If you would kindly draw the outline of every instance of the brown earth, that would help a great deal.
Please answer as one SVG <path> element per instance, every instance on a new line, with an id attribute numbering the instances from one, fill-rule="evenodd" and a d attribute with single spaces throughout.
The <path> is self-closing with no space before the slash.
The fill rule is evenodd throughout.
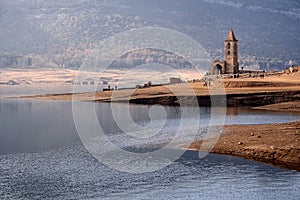
<path id="1" fill-rule="evenodd" d="M 229 106 L 240 106 L 257 107 L 256 109 L 283 111 L 300 111 L 300 72 L 292 74 L 283 74 L 275 76 L 266 77 L 263 79 L 257 78 L 224 79 L 224 91 L 217 84 L 213 82 L 209 90 L 205 87 L 203 82 L 178 84 L 174 85 L 159 86 L 140 89 L 131 89 L 93 93 L 73 94 L 49 95 L 30 97 L 31 98 L 54 100 L 69 100 L 84 101 L 107 102 L 127 102 L 140 104 L 187 105 L 192 101 L 193 96 L 196 96 L 200 106 L 210 106 L 212 95 L 216 98 L 218 102 L 224 101 Z M 232 155 L 264 162 L 295 170 L 300 171 L 300 122 L 296 122 L 283 124 L 257 125 L 233 125 L 224 127 L 224 131 L 211 153 Z M 199 150 L 203 141 L 195 141 L 188 148 L 194 150 Z"/>
<path id="2" fill-rule="evenodd" d="M 77 94 L 44 95 L 34 97 L 34 98 L 54 100 L 71 100 L 104 102 L 127 102 L 141 104 L 183 105 L 188 105 L 193 97 L 197 97 L 200 106 L 211 106 L 211 98 L 212 96 L 221 101 L 225 101 L 225 96 L 227 106 L 243 106 L 254 107 L 285 102 L 300 100 L 300 73 L 296 73 L 291 75 L 284 75 L 267 77 L 263 79 L 257 78 L 225 79 L 222 87 L 215 82 L 212 82 L 212 86 L 208 89 L 208 87 L 204 86 L 204 82 L 187 83 L 172 85 L 155 86 L 139 89 L 129 89 L 101 92 Z"/>
<path id="3" fill-rule="evenodd" d="M 229 155 L 237 156 L 245 158 L 272 164 L 274 165 L 283 167 L 289 169 L 300 171 L 300 121 L 296 122 L 281 124 L 259 125 L 233 125 L 225 126 L 221 135 L 217 143 L 211 151 L 211 153 Z M 195 141 L 187 148 L 193 150 L 199 150 L 203 141 Z"/>
<path id="4" fill-rule="evenodd" d="M 272 104 L 264 106 L 256 107 L 252 109 L 255 109 L 260 110 L 277 111 L 283 111 L 296 112 L 300 112 L 300 101 L 295 101 L 290 102 L 286 102 L 274 104 Z"/>

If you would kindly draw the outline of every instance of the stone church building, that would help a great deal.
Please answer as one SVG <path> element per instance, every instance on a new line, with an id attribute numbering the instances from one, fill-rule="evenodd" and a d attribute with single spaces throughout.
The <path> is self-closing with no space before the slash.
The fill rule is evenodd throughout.
<path id="1" fill-rule="evenodd" d="M 217 60 L 213 61 L 213 64 L 211 69 L 210 72 L 211 75 L 233 74 L 235 74 L 239 72 L 238 52 L 238 41 L 236 38 L 232 29 L 231 28 L 226 39 L 224 43 L 224 60 Z"/>

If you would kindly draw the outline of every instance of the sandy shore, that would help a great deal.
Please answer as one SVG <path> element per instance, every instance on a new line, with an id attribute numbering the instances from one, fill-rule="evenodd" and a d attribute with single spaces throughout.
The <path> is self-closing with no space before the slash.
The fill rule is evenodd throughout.
<path id="1" fill-rule="evenodd" d="M 237 125 L 225 126 L 224 131 L 211 153 L 232 155 L 276 165 L 286 168 L 300 171 L 300 121 L 291 123 L 279 124 L 245 126 Z M 291 74 L 287 74 L 261 79 L 249 78 L 224 80 L 225 93 L 227 101 L 227 106 L 242 106 L 255 107 L 255 109 L 278 111 L 300 111 L 300 73 Z M 210 98 L 211 92 L 216 95 L 224 93 L 216 87 L 208 88 L 203 85 L 203 82 L 172 85 L 151 87 L 140 89 L 131 89 L 102 92 L 74 94 L 44 95 L 24 98 L 34 98 L 52 100 L 72 100 L 102 102 L 126 102 L 142 104 L 150 104 L 177 105 L 188 102 L 191 94 L 189 90 L 191 87 L 201 106 L 210 106 Z M 186 148 L 193 150 L 199 150 L 203 141 L 195 141 L 192 145 Z"/>
<path id="2" fill-rule="evenodd" d="M 222 134 L 217 143 L 211 151 L 211 153 L 229 155 L 237 156 L 245 158 L 272 164 L 274 165 L 283 167 L 289 169 L 300 171 L 300 121 L 296 122 L 281 124 L 259 125 L 235 125 L 225 126 Z M 191 150 L 199 150 L 203 141 L 195 141 L 187 148 Z"/>
<path id="3" fill-rule="evenodd" d="M 227 106 L 250 106 L 254 107 L 290 101 L 296 101 L 300 99 L 300 72 L 299 75 L 290 79 L 285 76 L 279 77 L 268 77 L 264 79 L 247 78 L 243 79 L 232 79 L 224 80 L 224 85 L 225 91 L 216 86 L 212 86 L 211 88 L 206 87 L 203 82 L 177 84 L 175 85 L 167 85 L 138 89 L 129 89 L 104 92 L 100 91 L 93 93 L 70 94 L 52 95 L 45 95 L 35 96 L 34 98 L 53 100 L 71 100 L 104 102 L 124 102 L 147 104 L 155 104 L 159 103 L 165 105 L 178 105 L 179 102 L 185 104 L 184 100 L 192 96 L 197 96 L 200 106 L 210 106 L 210 96 L 215 95 L 222 95 L 227 97 Z"/>

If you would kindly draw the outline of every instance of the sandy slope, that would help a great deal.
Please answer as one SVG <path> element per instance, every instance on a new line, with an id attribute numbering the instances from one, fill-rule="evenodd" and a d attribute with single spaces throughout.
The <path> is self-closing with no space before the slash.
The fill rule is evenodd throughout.
<path id="1" fill-rule="evenodd" d="M 269 163 L 283 167 L 300 171 L 300 121 L 297 122 L 281 124 L 259 125 L 235 125 L 225 126 L 222 134 L 217 143 L 211 151 L 212 153 L 232 155 L 264 162 Z M 203 141 L 194 141 L 188 148 L 192 150 L 199 150 Z"/>

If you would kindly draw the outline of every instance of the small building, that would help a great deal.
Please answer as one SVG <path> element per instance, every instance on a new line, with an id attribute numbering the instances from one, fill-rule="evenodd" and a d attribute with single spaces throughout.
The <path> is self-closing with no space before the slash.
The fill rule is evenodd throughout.
<path id="1" fill-rule="evenodd" d="M 172 77 L 171 79 L 170 77 L 170 84 L 177 84 L 182 83 L 182 80 L 179 78 Z"/>
<path id="2" fill-rule="evenodd" d="M 230 29 L 227 37 L 224 42 L 224 60 L 214 60 L 210 71 L 210 75 L 214 75 L 231 74 L 235 74 L 239 73 L 238 51 L 238 41 L 236 38 L 232 29 Z"/>

